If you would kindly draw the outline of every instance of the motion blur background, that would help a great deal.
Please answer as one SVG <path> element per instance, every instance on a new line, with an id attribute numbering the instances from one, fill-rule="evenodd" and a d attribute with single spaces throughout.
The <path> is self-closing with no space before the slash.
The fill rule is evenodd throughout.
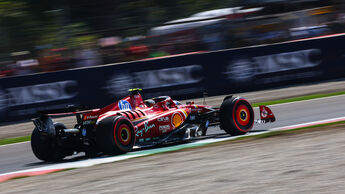
<path id="1" fill-rule="evenodd" d="M 119 0 L 105 0 L 95 1 L 75 0 L 71 1 L 63 0 L 0 0 L 0 77 L 4 77 L 28 74 L 40 72 L 49 72 L 67 69 L 92 66 L 173 55 L 185 53 L 210 51 L 287 41 L 345 32 L 345 3 L 340 0 L 183 0 L 176 1 L 172 0 L 135 0 L 131 1 Z"/>
<path id="2" fill-rule="evenodd" d="M 210 96 L 268 89 L 296 84 L 302 84 L 334 79 L 343 79 L 345 75 L 345 2 L 338 0 L 184 0 L 179 1 L 137 0 L 133 1 L 117 0 L 105 0 L 95 1 L 75 0 L 71 1 L 61 0 L 0 0 L 0 123 L 33 118 L 40 111 L 64 108 L 70 105 L 91 108 L 103 107 L 126 95 L 129 88 L 142 88 L 145 98 L 163 95 L 168 95 L 175 99 L 188 99 L 202 96 L 206 93 Z"/>

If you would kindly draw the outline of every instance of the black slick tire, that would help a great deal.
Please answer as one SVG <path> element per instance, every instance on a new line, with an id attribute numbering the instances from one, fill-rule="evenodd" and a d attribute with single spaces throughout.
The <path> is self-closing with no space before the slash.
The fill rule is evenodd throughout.
<path id="1" fill-rule="evenodd" d="M 233 136 L 246 134 L 248 132 L 252 129 L 254 122 L 254 112 L 252 107 L 248 101 L 243 98 L 239 97 L 235 98 L 236 97 L 228 97 L 230 98 L 225 98 L 220 108 L 220 125 L 221 129 L 225 130 L 227 133 Z"/>
<path id="2" fill-rule="evenodd" d="M 31 140 L 31 147 L 34 154 L 38 159 L 48 162 L 61 160 L 67 155 L 64 155 L 61 149 L 59 149 L 55 143 L 54 137 L 49 137 L 48 135 L 44 135 L 39 132 L 37 128 L 35 128 L 32 133 Z M 61 123 L 55 123 L 54 125 L 56 130 L 62 129 L 66 129 L 65 125 Z"/>
<path id="3" fill-rule="evenodd" d="M 98 125 L 96 131 L 96 139 L 98 148 L 105 154 L 110 155 L 114 155 L 123 154 L 131 151 L 135 143 L 135 135 L 134 128 L 131 122 L 126 118 L 122 116 L 115 116 L 113 117 L 109 117 L 102 120 Z"/>

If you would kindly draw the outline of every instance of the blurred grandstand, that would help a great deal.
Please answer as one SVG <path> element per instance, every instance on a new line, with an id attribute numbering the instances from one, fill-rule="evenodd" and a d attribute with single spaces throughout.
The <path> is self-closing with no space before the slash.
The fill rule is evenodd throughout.
<path id="1" fill-rule="evenodd" d="M 17 4 L 7 4 L 11 9 L 0 8 L 0 33 L 3 43 L 0 49 L 0 77 L 22 75 L 41 72 L 49 72 L 67 69 L 107 64 L 173 55 L 192 52 L 202 52 L 280 42 L 345 32 L 345 3 L 340 0 L 268 0 L 264 1 L 254 0 L 234 1 L 217 4 L 217 9 L 207 9 L 187 15 L 180 13 L 178 4 L 165 18 L 158 17 L 163 10 L 158 7 L 148 7 L 144 4 L 138 4 L 140 9 L 116 15 L 112 12 L 112 7 L 117 7 L 117 11 L 123 8 L 120 0 L 117 4 L 111 1 L 107 1 L 98 7 L 90 3 L 83 9 L 79 9 L 78 15 L 73 12 L 78 5 L 66 3 L 52 6 L 62 9 L 45 10 L 40 6 L 40 12 L 35 15 L 39 18 L 43 16 L 47 17 L 43 23 L 36 23 L 34 17 L 28 21 L 26 8 L 34 7 L 33 1 L 23 2 L 14 0 Z M 80 16 L 81 10 L 95 10 L 86 18 Z M 145 16 L 150 13 L 146 18 L 141 20 L 133 15 Z M 8 2 L 0 0 L 0 4 Z"/>

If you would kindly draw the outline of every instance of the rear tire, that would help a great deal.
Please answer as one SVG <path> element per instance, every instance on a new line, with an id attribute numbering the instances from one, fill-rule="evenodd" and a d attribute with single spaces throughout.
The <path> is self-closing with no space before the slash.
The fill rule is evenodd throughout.
<path id="1" fill-rule="evenodd" d="M 97 128 L 96 135 L 96 139 L 98 147 L 104 154 L 111 155 L 123 154 L 131 151 L 135 143 L 135 135 L 134 128 L 131 122 L 126 118 L 122 116 L 117 116 L 111 117 L 106 118 L 100 122 Z"/>
<path id="2" fill-rule="evenodd" d="M 61 160 L 67 155 L 64 155 L 61 149 L 59 149 L 55 143 L 54 137 L 50 137 L 47 135 L 43 135 L 39 132 L 37 128 L 35 128 L 32 133 L 31 140 L 31 147 L 34 154 L 38 159 L 49 162 L 52 161 L 56 161 Z M 55 123 L 54 126 L 56 130 L 62 129 L 66 129 L 65 125 L 61 123 Z"/>
<path id="3" fill-rule="evenodd" d="M 240 97 L 237 98 L 231 97 L 227 98 L 225 98 L 220 108 L 220 127 L 226 131 L 229 134 L 233 136 L 246 134 L 248 132 L 252 129 L 254 122 L 254 112 L 251 105 L 245 99 Z"/>

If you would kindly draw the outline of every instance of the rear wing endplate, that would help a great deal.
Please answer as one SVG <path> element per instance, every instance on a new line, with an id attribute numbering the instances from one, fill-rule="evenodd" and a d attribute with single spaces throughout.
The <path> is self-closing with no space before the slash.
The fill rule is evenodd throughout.
<path id="1" fill-rule="evenodd" d="M 259 123 L 262 123 L 275 122 L 276 120 L 275 116 L 269 107 L 260 105 L 259 107 L 260 111 L 260 119 L 255 122 Z"/>

